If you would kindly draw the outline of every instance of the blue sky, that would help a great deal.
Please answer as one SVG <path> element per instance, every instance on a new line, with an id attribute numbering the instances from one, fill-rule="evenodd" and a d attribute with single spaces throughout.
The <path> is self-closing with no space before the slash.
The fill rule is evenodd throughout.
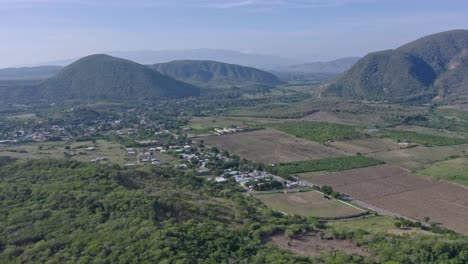
<path id="1" fill-rule="evenodd" d="M 258 0 L 53 0 L 0 0 L 0 67 L 29 64 L 84 56 L 90 54 L 118 50 L 147 50 L 217 48 L 301 58 L 308 60 L 324 60 L 347 56 L 360 56 L 372 51 L 394 48 L 404 43 L 425 35 L 451 29 L 468 29 L 468 1 L 463 0 Z"/>

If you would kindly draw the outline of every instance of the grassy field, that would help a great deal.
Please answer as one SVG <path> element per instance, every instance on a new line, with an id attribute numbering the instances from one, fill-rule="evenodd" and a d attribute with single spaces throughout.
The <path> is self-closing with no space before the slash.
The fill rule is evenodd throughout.
<path id="1" fill-rule="evenodd" d="M 88 162 L 98 157 L 102 157 L 107 159 L 104 163 L 124 165 L 126 163 L 136 163 L 136 158 L 132 157 L 127 157 L 125 148 L 122 145 L 104 140 L 97 140 L 96 143 L 90 141 L 80 142 L 48 142 L 24 144 L 19 146 L 8 146 L 0 148 L 0 156 L 8 156 L 20 159 L 61 159 L 65 158 L 64 152 L 74 153 L 76 155 L 71 157 L 71 159 L 83 162 Z M 164 162 L 170 162 L 174 159 L 171 156 L 158 153 L 155 153 L 154 156 Z M 97 149 L 93 151 L 85 150 L 88 147 L 94 147 Z"/>
<path id="2" fill-rule="evenodd" d="M 359 128 L 352 126 L 320 122 L 307 122 L 304 121 L 300 122 L 288 122 L 271 124 L 267 125 L 267 126 L 292 135 L 298 137 L 313 141 L 325 143 L 329 140 L 333 140 L 350 139 L 364 137 L 364 135 Z"/>
<path id="3" fill-rule="evenodd" d="M 343 152 L 323 145 L 318 143 L 295 137 L 279 131 L 271 129 L 265 129 L 228 135 L 203 137 L 198 140 L 204 140 L 205 144 L 218 147 L 231 153 L 247 159 L 262 163 L 272 163 L 287 162 L 312 159 L 321 159 L 325 158 L 343 156 Z"/>
<path id="4" fill-rule="evenodd" d="M 319 217 L 336 217 L 354 215 L 362 212 L 362 211 L 346 205 L 334 199 L 327 199 L 323 197 L 323 194 L 315 191 L 311 191 L 307 192 L 294 193 L 282 194 L 257 195 L 255 197 L 263 202 L 270 208 L 277 211 L 292 215 L 300 215 L 306 217 L 310 216 Z"/>
<path id="5" fill-rule="evenodd" d="M 417 173 L 421 175 L 428 176 L 437 179 L 446 180 L 446 181 L 458 183 L 463 185 L 468 186 L 468 158 L 464 157 L 459 158 L 438 162 L 433 164 L 427 168 L 422 170 Z"/>
<path id="6" fill-rule="evenodd" d="M 308 172 L 323 171 L 339 171 L 372 166 L 384 163 L 382 161 L 371 158 L 364 156 L 345 156 L 343 157 L 331 158 L 316 160 L 311 160 L 294 162 L 278 164 L 273 167 L 269 167 L 272 173 L 282 176 L 287 176 L 291 174 L 304 173 Z"/>

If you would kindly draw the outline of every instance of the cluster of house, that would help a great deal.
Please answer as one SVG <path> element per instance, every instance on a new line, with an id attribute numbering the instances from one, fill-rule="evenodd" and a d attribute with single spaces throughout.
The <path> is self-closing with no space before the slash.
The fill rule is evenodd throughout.
<path id="1" fill-rule="evenodd" d="M 242 131 L 244 130 L 238 127 L 234 127 L 232 128 L 216 128 L 214 129 L 214 133 L 218 135 L 229 134 L 237 133 Z"/>
<path id="2" fill-rule="evenodd" d="M 141 163 L 150 163 L 153 165 L 157 165 L 157 166 L 161 165 L 161 161 L 153 156 L 155 152 L 165 152 L 165 149 L 161 147 L 157 147 L 153 148 L 145 149 L 139 152 L 134 148 L 127 148 L 126 150 L 128 158 L 129 157 L 133 157 Z"/>
<path id="3" fill-rule="evenodd" d="M 253 190 L 253 184 L 260 182 L 276 181 L 280 182 L 285 183 L 284 187 L 288 189 L 297 188 L 295 187 L 305 186 L 306 184 L 301 181 L 297 179 L 294 181 L 286 180 L 278 176 L 269 173 L 265 171 L 261 171 L 257 170 L 249 171 L 241 172 L 243 171 L 236 171 L 229 169 L 225 169 L 223 176 L 216 177 L 215 181 L 219 183 L 227 182 L 229 178 L 233 178 L 236 182 L 244 188 L 250 191 Z"/>

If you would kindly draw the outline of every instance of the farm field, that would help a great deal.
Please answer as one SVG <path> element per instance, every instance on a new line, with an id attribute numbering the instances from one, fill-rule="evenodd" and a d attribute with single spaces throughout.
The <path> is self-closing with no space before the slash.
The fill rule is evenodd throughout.
<path id="1" fill-rule="evenodd" d="M 314 159 L 318 159 L 342 156 L 343 152 L 325 146 L 321 144 L 294 137 L 285 133 L 271 129 L 263 129 L 263 130 L 227 135 L 202 137 L 198 139 L 204 140 L 206 145 L 215 146 L 231 153 L 247 159 L 262 163 L 278 163 Z"/>
<path id="2" fill-rule="evenodd" d="M 367 156 L 381 160 L 387 162 L 385 163 L 396 165 L 412 171 L 420 170 L 425 168 L 429 165 L 436 162 L 445 160 L 453 156 L 462 155 L 468 151 L 468 145 L 464 144 L 465 145 L 443 146 L 431 147 L 419 146 L 405 149 L 386 151 L 368 154 Z"/>
<path id="3" fill-rule="evenodd" d="M 446 180 L 450 182 L 453 182 L 468 186 L 468 158 L 464 157 L 459 158 L 438 162 L 433 164 L 427 168 L 422 170 L 418 172 L 418 174 L 431 177 L 437 179 Z"/>
<path id="4" fill-rule="evenodd" d="M 306 139 L 312 141 L 324 143 L 330 140 L 338 140 L 358 138 L 366 137 L 366 134 L 362 133 L 360 128 L 352 126 L 338 124 L 319 122 L 307 122 L 302 121 L 298 122 L 289 122 L 270 124 L 266 126 L 289 134 L 297 137 Z"/>
<path id="5" fill-rule="evenodd" d="M 271 209 L 291 215 L 300 215 L 306 217 L 312 216 L 317 217 L 325 217 L 323 218 L 333 217 L 350 216 L 364 212 L 333 199 L 327 199 L 323 197 L 323 194 L 315 191 L 308 191 L 310 192 L 285 193 L 273 194 L 255 195 L 255 197 L 263 202 Z"/>
<path id="6" fill-rule="evenodd" d="M 301 174 L 300 177 L 315 184 L 332 186 L 335 191 L 349 195 L 353 198 L 390 211 L 421 221 L 426 217 L 430 217 L 432 223 L 439 223 L 448 228 L 460 233 L 468 234 L 468 189 L 460 186 L 440 181 L 427 180 L 417 176 L 413 176 L 403 169 L 393 166 L 385 165 L 371 167 L 332 173 L 327 173 Z"/>
<path id="7" fill-rule="evenodd" d="M 65 142 L 50 142 L 26 144 L 19 146 L 6 146 L 0 147 L 0 156 L 8 156 L 19 159 L 64 159 L 64 152 L 71 152 L 77 154 L 69 158 L 82 162 L 88 162 L 98 157 L 102 157 L 107 159 L 106 163 L 123 165 L 129 162 L 135 163 L 137 159 L 128 157 L 127 158 L 125 149 L 122 145 L 104 140 L 97 140 L 96 143 L 90 141 L 69 143 Z M 173 160 L 171 156 L 158 153 L 155 153 L 154 156 L 164 162 L 169 162 Z M 94 147 L 97 149 L 93 151 L 85 150 L 88 147 Z M 65 149 L 68 145 L 70 149 Z"/>
<path id="8" fill-rule="evenodd" d="M 402 131 L 407 131 L 425 134 L 430 134 L 440 136 L 459 138 L 466 138 L 468 137 L 468 133 L 451 131 L 443 129 L 438 129 L 419 126 L 413 125 L 399 125 L 394 127 L 394 129 Z"/>
<path id="9" fill-rule="evenodd" d="M 277 164 L 276 166 L 267 168 L 272 173 L 284 177 L 286 177 L 292 174 L 311 172 L 318 171 L 339 171 L 372 166 L 378 165 L 384 163 L 382 161 L 371 158 L 361 155 L 355 155 L 353 156 L 347 156 L 314 160 L 301 161 L 286 163 Z"/>
<path id="10" fill-rule="evenodd" d="M 340 124 L 351 125 L 366 126 L 370 124 L 385 124 L 384 120 L 378 116 L 374 115 L 370 115 L 362 114 L 358 115 L 353 113 L 338 112 L 320 111 L 312 113 L 301 118 L 300 121 L 304 121 L 327 122 Z"/>
<path id="11" fill-rule="evenodd" d="M 191 118 L 187 127 L 196 130 L 204 130 L 211 129 L 215 127 L 220 127 L 239 126 L 251 124 L 255 124 L 260 122 L 264 119 L 255 118 L 241 117 L 233 117 L 213 116 L 208 117 L 195 117 Z M 268 119 L 270 123 L 272 121 Z"/>
<path id="12" fill-rule="evenodd" d="M 398 143 L 390 139 L 370 138 L 366 139 L 360 139 L 341 141 L 336 141 L 329 144 L 338 149 L 351 154 L 355 154 L 360 153 L 365 154 L 369 153 L 400 149 L 402 147 Z"/>

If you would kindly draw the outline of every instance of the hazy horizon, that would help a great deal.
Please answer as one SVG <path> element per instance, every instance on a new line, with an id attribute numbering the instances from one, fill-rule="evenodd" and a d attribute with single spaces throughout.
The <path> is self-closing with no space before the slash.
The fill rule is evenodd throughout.
<path id="1" fill-rule="evenodd" d="M 190 50 L 203 48 L 229 50 L 311 61 L 325 61 L 343 57 L 362 56 L 373 51 L 394 48 L 425 35 L 447 30 L 468 28 L 468 3 L 460 1 L 443 2 L 432 0 L 423 3 L 419 1 L 331 0 L 237 0 L 228 1 L 190 0 L 172 1 L 164 0 L 148 1 L 108 0 L 97 2 L 89 0 L 0 0 L 0 32 L 5 40 L 0 45 L 0 68 L 34 65 L 61 60 L 72 59 L 96 53 L 108 53 L 112 51 L 171 50 Z"/>

